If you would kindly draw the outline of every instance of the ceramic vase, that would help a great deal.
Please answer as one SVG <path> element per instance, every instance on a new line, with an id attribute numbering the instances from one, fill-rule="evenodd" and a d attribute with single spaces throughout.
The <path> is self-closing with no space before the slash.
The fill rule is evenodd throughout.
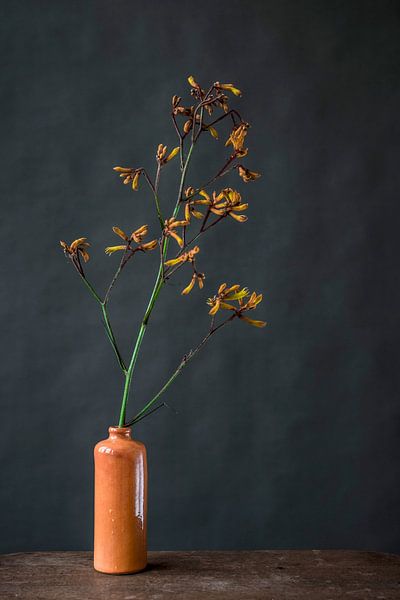
<path id="1" fill-rule="evenodd" d="M 145 445 L 131 438 L 131 428 L 109 427 L 109 438 L 98 443 L 94 449 L 95 477 L 94 526 L 94 568 L 102 573 L 115 574 L 123 574 L 139 572 L 145 568 L 147 563 L 147 462 Z"/>

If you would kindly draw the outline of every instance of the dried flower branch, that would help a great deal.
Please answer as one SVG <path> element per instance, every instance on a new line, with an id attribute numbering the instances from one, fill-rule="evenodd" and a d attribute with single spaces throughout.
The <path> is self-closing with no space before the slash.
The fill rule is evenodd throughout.
<path id="1" fill-rule="evenodd" d="M 239 98 L 243 94 L 234 84 L 215 82 L 207 89 L 203 88 L 194 76 L 188 76 L 192 103 L 182 104 L 182 98 L 176 95 L 172 97 L 171 119 L 179 142 L 170 152 L 165 144 L 159 144 L 156 151 L 156 170 L 153 180 L 144 167 L 113 167 L 125 184 L 137 193 L 142 175 L 153 195 L 160 231 L 159 236 L 145 242 L 149 229 L 145 224 L 128 234 L 116 225 L 112 230 L 124 243 L 106 247 L 105 252 L 110 256 L 120 252 L 120 262 L 102 298 L 87 278 L 84 266 L 89 260 L 88 243 L 85 237 L 76 239 L 69 246 L 65 241 L 60 242 L 65 254 L 77 271 L 85 285 L 100 307 L 107 336 L 112 346 L 124 377 L 124 387 L 118 426 L 135 423 L 157 410 L 166 403 L 152 407 L 190 361 L 217 331 L 237 318 L 256 327 L 264 327 L 266 322 L 249 318 L 247 314 L 256 308 L 263 298 L 261 294 L 252 293 L 237 284 L 229 286 L 222 284 L 215 295 L 207 300 L 211 320 L 208 332 L 195 349 L 185 355 L 174 372 L 158 393 L 140 410 L 132 420 L 127 422 L 126 410 L 136 363 L 152 312 L 163 287 L 183 266 L 188 265 L 191 270 L 190 280 L 180 293 L 185 297 L 197 286 L 201 291 L 205 281 L 205 274 L 198 271 L 196 262 L 200 248 L 193 245 L 196 240 L 228 217 L 239 223 L 245 223 L 248 219 L 244 213 L 250 204 L 243 201 L 240 192 L 230 187 L 208 193 L 205 189 L 236 168 L 244 184 L 253 181 L 261 176 L 258 172 L 250 170 L 239 161 L 249 153 L 245 143 L 249 125 L 236 109 L 230 108 L 227 93 Z M 160 260 L 153 288 L 133 346 L 129 362 L 125 363 L 118 346 L 110 321 L 107 308 L 111 292 L 122 271 L 133 256 L 139 252 L 146 253 L 158 248 Z M 226 118 L 232 120 L 232 128 L 224 146 L 232 146 L 230 155 L 210 179 L 197 187 L 186 185 L 188 168 L 195 148 L 203 132 L 217 140 L 221 137 L 215 125 L 222 126 Z M 162 214 L 159 190 L 162 170 L 179 154 L 180 179 L 177 196 L 173 209 L 165 209 L 171 216 L 165 220 Z M 178 252 L 172 257 L 168 257 L 169 244 L 171 237 L 178 245 Z M 215 321 L 220 311 L 229 311 L 229 316 L 216 326 Z M 223 111 L 213 121 L 208 120 L 215 111 Z"/>

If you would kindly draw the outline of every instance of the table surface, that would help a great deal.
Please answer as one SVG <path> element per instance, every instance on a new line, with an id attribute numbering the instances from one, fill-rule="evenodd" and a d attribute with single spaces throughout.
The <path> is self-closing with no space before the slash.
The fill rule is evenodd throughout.
<path id="1" fill-rule="evenodd" d="M 211 600 L 215 598 L 222 600 L 302 600 L 332 600 L 348 598 L 352 600 L 400 600 L 400 556 L 382 553 L 332 550 L 251 551 L 231 552 L 209 551 L 177 552 L 149 552 L 149 566 L 144 572 L 133 575 L 106 575 L 93 571 L 91 552 L 38 552 L 0 555 L 0 598 L 26 600 L 160 600 Z"/>

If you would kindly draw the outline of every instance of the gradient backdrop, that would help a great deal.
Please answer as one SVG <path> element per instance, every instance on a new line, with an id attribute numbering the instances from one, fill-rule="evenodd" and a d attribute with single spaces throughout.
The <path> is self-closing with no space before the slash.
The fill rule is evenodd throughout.
<path id="1" fill-rule="evenodd" d="M 116 242 L 111 225 L 130 229 L 149 221 L 151 198 L 144 190 L 135 195 L 121 184 L 111 168 L 117 164 L 153 167 L 156 144 L 176 145 L 169 115 L 171 95 L 188 92 L 186 77 L 192 73 L 202 82 L 235 81 L 245 92 L 238 105 L 250 123 L 248 166 L 264 173 L 260 182 L 246 186 L 235 176 L 223 183 L 237 186 L 251 205 L 248 224 L 226 223 L 203 243 L 199 267 L 207 273 L 207 288 L 183 299 L 179 293 L 189 278 L 184 272 L 164 290 L 144 343 L 129 409 L 131 415 L 155 393 L 187 350 L 195 346 L 208 327 L 206 299 L 221 281 L 238 282 L 265 293 L 265 304 L 257 313 L 272 324 L 263 331 L 238 323 L 220 333 L 175 383 L 165 398 L 178 414 L 165 408 L 136 427 L 135 435 L 147 444 L 150 470 L 149 548 L 155 549 L 349 548 L 400 551 L 399 504 L 399 361 L 398 195 L 399 19 L 397 2 L 288 1 L 174 2 L 106 0 L 3 2 L 1 9 L 1 172 L 2 321 L 1 392 L 1 552 L 92 547 L 92 448 L 117 419 L 122 383 L 95 304 L 60 251 L 59 240 L 86 235 L 93 244 L 89 272 L 94 284 L 103 290 L 118 260 L 104 256 L 103 247 Z M 111 302 L 111 315 L 125 355 L 131 347 L 156 269 L 157 255 L 136 259 L 122 276 Z M 196 185 L 220 164 L 227 152 L 210 137 L 195 155 L 187 182 Z M 163 206 L 171 206 L 175 198 L 177 163 L 171 166 L 161 188 Z"/>

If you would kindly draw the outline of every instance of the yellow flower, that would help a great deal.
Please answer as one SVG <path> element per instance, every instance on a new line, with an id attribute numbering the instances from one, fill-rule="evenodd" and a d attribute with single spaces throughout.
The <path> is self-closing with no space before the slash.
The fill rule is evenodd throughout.
<path id="1" fill-rule="evenodd" d="M 201 273 L 195 271 L 192 276 L 192 278 L 188 285 L 183 289 L 181 293 L 182 295 L 186 295 L 190 293 L 194 286 L 196 282 L 197 281 L 199 288 L 202 289 L 204 285 L 205 274 Z"/>
<path id="2" fill-rule="evenodd" d="M 144 225 L 131 233 L 130 239 L 138 244 L 142 242 L 143 238 L 147 236 L 148 230 L 148 225 Z"/>
<path id="3" fill-rule="evenodd" d="M 208 298 L 207 303 L 211 308 L 209 314 L 213 316 L 217 313 L 219 309 L 232 310 L 236 310 L 235 306 L 228 304 L 228 303 L 236 300 L 240 300 L 246 297 L 249 293 L 247 288 L 240 288 L 240 285 L 236 284 L 232 286 L 228 287 L 226 283 L 220 284 L 220 286 L 216 295 L 212 298 Z"/>
<path id="4" fill-rule="evenodd" d="M 162 145 L 164 144 L 159 144 L 157 150 L 156 155 L 157 161 L 162 162 L 166 155 L 167 150 L 167 146 Z"/>
<path id="5" fill-rule="evenodd" d="M 125 251 L 127 247 L 127 245 L 119 245 L 115 246 L 107 247 L 105 249 L 105 253 L 108 255 L 110 255 L 117 251 Z"/>
<path id="6" fill-rule="evenodd" d="M 253 291 L 249 298 L 249 292 L 247 288 L 240 288 L 240 285 L 234 285 L 228 288 L 225 283 L 219 286 L 217 294 L 213 297 L 208 299 L 207 304 L 211 307 L 209 314 L 213 316 L 221 309 L 233 311 L 235 314 L 234 316 L 243 320 L 256 327 L 262 328 L 266 325 L 265 321 L 251 319 L 244 315 L 244 313 L 250 310 L 254 310 L 262 300 L 263 296 Z M 237 306 L 231 303 L 237 301 Z"/>
<path id="7" fill-rule="evenodd" d="M 243 320 L 247 322 L 253 326 L 260 328 L 265 327 L 267 323 L 263 321 L 251 319 L 243 315 L 243 313 L 250 310 L 254 310 L 257 306 L 263 299 L 263 295 L 253 292 L 250 297 L 245 303 L 243 299 L 239 299 L 239 307 L 238 317 Z"/>
<path id="8" fill-rule="evenodd" d="M 235 126 L 232 131 L 228 139 L 225 144 L 225 146 L 232 144 L 234 149 L 235 155 L 238 154 L 242 155 L 243 151 L 247 153 L 247 149 L 244 148 L 244 141 L 247 134 L 247 131 L 249 127 L 248 123 L 243 122 Z"/>
<path id="9" fill-rule="evenodd" d="M 172 159 L 178 154 L 180 150 L 179 146 L 174 148 L 167 156 L 167 146 L 162 145 L 164 144 L 159 144 L 158 149 L 157 147 L 156 157 L 157 161 L 162 165 L 166 164 L 166 163 Z"/>
<path id="10" fill-rule="evenodd" d="M 125 251 L 129 249 L 133 253 L 137 251 L 146 251 L 153 250 L 158 244 L 158 240 L 153 240 L 142 245 L 143 238 L 147 236 L 148 230 L 148 225 L 143 225 L 132 232 L 129 237 L 123 230 L 116 226 L 112 228 L 115 234 L 117 235 L 127 243 L 124 245 L 120 245 L 108 247 L 105 248 L 105 253 L 110 255 L 118 251 Z M 132 248 L 131 245 L 132 241 L 138 244 L 136 248 Z"/>
<path id="11" fill-rule="evenodd" d="M 90 259 L 87 249 L 90 245 L 86 240 L 86 236 L 75 240 L 69 245 L 64 241 L 60 240 L 60 244 L 63 249 L 65 254 L 71 258 L 79 258 L 78 253 L 83 257 L 85 264 Z"/>
<path id="12" fill-rule="evenodd" d="M 213 201 L 211 205 L 210 211 L 218 216 L 230 216 L 235 220 L 242 223 L 247 221 L 247 216 L 241 214 L 237 214 L 238 212 L 242 212 L 248 208 L 248 203 L 242 203 L 240 193 L 230 188 L 224 188 L 219 194 L 213 193 Z"/>
<path id="13" fill-rule="evenodd" d="M 172 259 L 169 260 L 165 262 L 165 266 L 169 267 L 172 266 L 182 263 L 187 262 L 193 263 L 195 258 L 195 256 L 200 250 L 201 249 L 197 246 L 196 245 L 193 249 L 180 255 L 179 257 Z"/>
<path id="14" fill-rule="evenodd" d="M 116 166 L 112 169 L 119 173 L 121 178 L 123 178 L 123 183 L 126 185 L 130 183 L 132 184 L 132 190 L 137 191 L 139 183 L 139 179 L 142 172 L 142 169 L 136 169 L 125 167 Z"/>
<path id="15" fill-rule="evenodd" d="M 256 180 L 257 178 L 261 177 L 261 174 L 250 170 L 240 165 L 239 164 L 238 171 L 239 175 L 243 180 L 246 184 L 250 181 Z"/>
<path id="16" fill-rule="evenodd" d="M 185 212 L 184 210 L 185 218 L 186 222 L 190 222 L 192 216 L 198 219 L 202 219 L 204 215 L 200 212 L 201 211 L 196 210 L 196 201 L 192 200 L 185 203 Z"/>
<path id="17" fill-rule="evenodd" d="M 243 316 L 240 316 L 240 319 L 245 321 L 253 326 L 260 328 L 262 328 L 266 326 L 268 324 L 264 321 L 251 319 L 247 317 Z"/>
<path id="18" fill-rule="evenodd" d="M 234 94 L 235 96 L 239 96 L 239 98 L 242 94 L 241 90 L 240 90 L 233 85 L 235 84 L 229 83 L 222 84 L 218 82 L 217 82 L 213 85 L 218 89 L 227 90 Z"/>
<path id="19" fill-rule="evenodd" d="M 216 129 L 212 126 L 208 126 L 207 129 L 209 131 L 213 138 L 215 138 L 217 141 L 219 138 L 218 133 Z"/>
<path id="20" fill-rule="evenodd" d="M 149 242 L 142 244 L 141 243 L 140 249 L 141 249 L 145 251 L 149 251 L 155 249 L 158 245 L 158 240 L 156 239 Z"/>
<path id="21" fill-rule="evenodd" d="M 188 83 L 189 83 L 191 87 L 195 88 L 199 88 L 200 87 L 198 83 L 197 83 L 192 75 L 191 74 L 188 78 Z"/>
<path id="22" fill-rule="evenodd" d="M 169 161 L 173 158 L 179 153 L 180 149 L 179 145 L 178 147 L 175 147 L 170 153 L 166 159 L 166 161 L 164 162 L 167 162 Z"/>
<path id="23" fill-rule="evenodd" d="M 166 236 L 173 237 L 177 242 L 181 249 L 184 245 L 183 239 L 174 231 L 177 227 L 184 227 L 188 225 L 188 221 L 184 220 L 177 220 L 173 217 L 169 218 L 171 219 L 166 219 L 164 223 L 164 235 Z"/>

